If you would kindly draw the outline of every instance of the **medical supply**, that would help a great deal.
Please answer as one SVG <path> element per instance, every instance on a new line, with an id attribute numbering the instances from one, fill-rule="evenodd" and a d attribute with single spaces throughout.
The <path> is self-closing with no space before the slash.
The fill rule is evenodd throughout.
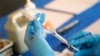
<path id="1" fill-rule="evenodd" d="M 5 26 L 6 31 L 8 36 L 8 39 L 12 40 L 13 42 L 14 40 L 14 51 L 15 51 L 20 54 L 24 53 L 28 51 L 28 49 L 24 41 L 25 34 L 27 26 L 27 25 L 29 22 L 29 21 L 28 17 L 33 19 L 35 18 L 33 18 L 36 12 L 34 3 L 33 3 L 29 0 L 27 0 L 27 3 L 25 4 L 25 8 L 11 14 L 10 15 L 8 21 Z M 31 15 L 33 16 L 28 16 Z M 10 27 L 9 28 L 9 26 L 10 26 Z"/>
<path id="2" fill-rule="evenodd" d="M 68 41 L 61 36 L 55 31 L 51 31 L 49 28 L 48 31 L 50 31 L 52 34 L 53 35 L 63 43 L 67 45 L 69 47 L 67 48 L 72 48 L 76 51 L 79 51 L 77 48 L 69 44 Z"/>
<path id="3" fill-rule="evenodd" d="M 75 20 L 73 21 L 69 24 L 64 27 L 63 27 L 57 31 L 58 33 L 62 34 L 75 26 L 79 23 L 79 20 Z"/>
<path id="4" fill-rule="evenodd" d="M 43 24 L 45 29 L 47 28 L 55 37 L 57 37 L 61 42 L 65 43 L 68 47 L 70 47 L 76 50 L 76 51 L 79 51 L 75 48 L 76 47 L 70 46 L 70 44 L 62 37 L 54 31 L 55 30 L 51 24 L 49 24 L 50 23 L 50 21 L 47 22 Z M 30 6 L 30 8 L 27 9 L 27 6 L 26 6 L 26 10 L 24 11 L 24 15 L 27 19 L 31 21 L 33 20 L 36 19 L 36 14 L 37 14 L 37 11 L 36 10 L 26 11 L 26 10 L 29 10 L 32 9 L 33 7 Z M 47 27 L 48 27 L 48 25 L 49 25 L 49 27 L 51 27 L 52 28 L 52 30 L 51 29 L 48 29 Z M 40 17 L 39 16 L 42 16 L 40 14 L 37 19 L 40 20 Z M 35 14 L 34 11 L 36 12 Z M 28 2 L 30 2 L 29 0 Z M 33 16 L 33 15 L 35 15 Z M 34 13 L 34 14 L 33 13 Z M 47 20 L 46 20 L 47 21 Z M 53 30 L 53 31 L 52 31 Z"/>
<path id="5" fill-rule="evenodd" d="M 13 42 L 9 40 L 4 39 L 0 39 L 0 56 L 12 56 L 13 54 L 12 45 L 13 47 Z"/>
<path id="6" fill-rule="evenodd" d="M 63 43 L 67 45 L 69 49 L 70 48 L 71 48 L 75 50 L 75 51 L 79 51 L 80 50 L 75 47 L 69 44 L 68 41 L 61 36 L 56 32 L 54 27 L 53 26 L 50 21 L 47 21 L 44 26 L 45 29 L 47 30 L 54 36 L 58 39 Z"/>
<path id="7" fill-rule="evenodd" d="M 24 17 L 23 16 L 22 11 L 24 10 L 19 10 L 15 12 L 14 12 L 9 15 L 8 20 L 5 25 L 5 29 L 7 33 L 8 39 L 13 41 L 14 43 L 14 51 L 20 54 L 21 54 L 28 51 L 28 49 L 25 43 L 24 44 L 24 39 L 27 25 L 29 21 L 30 20 L 28 20 Z"/>

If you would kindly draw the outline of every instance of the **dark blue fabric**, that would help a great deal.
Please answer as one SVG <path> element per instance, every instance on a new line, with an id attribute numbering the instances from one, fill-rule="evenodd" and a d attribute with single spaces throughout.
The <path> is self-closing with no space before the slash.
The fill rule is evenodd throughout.
<path id="1" fill-rule="evenodd" d="M 37 8 L 44 8 L 44 6 L 54 0 L 32 0 L 35 4 Z"/>

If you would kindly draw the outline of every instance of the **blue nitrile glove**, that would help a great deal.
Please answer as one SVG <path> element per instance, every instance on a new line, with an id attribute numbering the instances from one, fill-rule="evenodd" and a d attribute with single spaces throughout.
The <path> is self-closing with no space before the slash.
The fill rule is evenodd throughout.
<path id="1" fill-rule="evenodd" d="M 100 56 L 100 35 L 98 34 L 93 34 L 89 32 L 85 32 L 81 31 L 82 32 L 79 32 L 70 38 L 70 44 L 80 49 L 79 51 L 75 52 L 74 56 Z"/>
<path id="2" fill-rule="evenodd" d="M 30 22 L 28 25 L 26 32 L 25 38 L 25 42 L 31 52 L 32 52 L 33 56 L 55 56 L 54 53 L 54 52 L 46 41 L 43 36 L 43 32 L 42 23 L 44 22 L 45 16 L 44 14 L 41 14 L 41 16 L 39 16 L 40 14 L 41 13 L 37 14 L 37 17 L 39 17 L 40 17 L 40 20 L 41 21 L 37 20 L 37 18 L 35 20 Z"/>

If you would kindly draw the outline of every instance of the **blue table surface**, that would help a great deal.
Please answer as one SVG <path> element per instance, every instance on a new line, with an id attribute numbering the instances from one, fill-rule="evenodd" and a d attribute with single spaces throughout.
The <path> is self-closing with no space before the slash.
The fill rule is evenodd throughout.
<path id="1" fill-rule="evenodd" d="M 59 27 L 58 26 L 57 31 L 62 27 L 66 26 L 67 25 L 72 22 L 72 21 L 77 19 L 78 21 L 79 19 L 79 24 L 78 24 L 74 27 L 69 30 L 63 34 L 60 35 L 62 36 L 66 39 L 67 39 L 77 32 L 81 30 L 82 30 L 88 26 L 92 23 L 96 21 L 96 20 L 100 18 L 100 2 L 97 3 L 93 6 L 85 11 L 78 15 L 76 15 L 68 21 L 63 24 Z M 66 48 L 66 45 L 63 44 L 53 36 L 49 34 L 47 34 L 47 38 L 46 39 L 47 41 L 54 50 L 61 51 L 65 48 Z M 4 19 L 0 19 L 0 34 L 3 36 L 1 37 L 7 38 L 6 32 L 4 28 L 4 26 L 7 20 L 8 16 L 8 15 L 3 16 L 5 17 L 0 17 Z M 54 0 L 42 0 L 45 2 L 40 2 L 40 0 L 36 0 L 34 1 L 37 7 L 40 8 L 44 8 L 44 4 L 45 5 L 50 2 Z M 32 56 L 31 52 L 29 51 L 24 54 L 22 55 L 25 56 Z M 15 55 L 13 56 L 17 56 L 19 55 Z"/>

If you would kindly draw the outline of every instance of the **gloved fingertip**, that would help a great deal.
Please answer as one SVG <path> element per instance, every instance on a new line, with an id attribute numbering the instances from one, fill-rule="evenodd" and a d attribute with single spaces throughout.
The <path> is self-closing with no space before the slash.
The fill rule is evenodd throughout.
<path id="1" fill-rule="evenodd" d="M 91 35 L 91 32 L 84 31 L 80 31 L 79 34 L 82 34 L 84 36 Z"/>
<path id="2" fill-rule="evenodd" d="M 43 13 L 41 13 L 41 18 L 42 16 L 44 20 L 45 17 L 45 14 Z"/>
<path id="3" fill-rule="evenodd" d="M 41 24 L 43 24 L 45 20 L 45 14 L 43 13 L 41 13 L 40 18 L 40 20 L 39 20 Z"/>
<path id="4" fill-rule="evenodd" d="M 91 32 L 83 31 L 83 32 L 85 36 L 89 35 L 93 35 L 92 34 Z"/>
<path id="5" fill-rule="evenodd" d="M 95 41 L 94 40 L 95 44 L 96 44 L 100 43 L 100 34 L 92 34 L 93 37 Z"/>
<path id="6" fill-rule="evenodd" d="M 100 34 L 91 34 L 95 36 L 93 37 L 95 37 L 99 38 L 100 36 Z"/>
<path id="7" fill-rule="evenodd" d="M 89 34 L 90 34 L 90 32 L 80 31 L 76 33 L 70 38 L 68 39 L 71 40 L 75 40 L 80 39 L 80 38 L 85 36 Z"/>
<path id="8" fill-rule="evenodd" d="M 36 15 L 37 17 L 42 13 L 37 13 Z"/>
<path id="9" fill-rule="evenodd" d="M 46 14 L 42 13 L 40 14 L 44 15 Z"/>

